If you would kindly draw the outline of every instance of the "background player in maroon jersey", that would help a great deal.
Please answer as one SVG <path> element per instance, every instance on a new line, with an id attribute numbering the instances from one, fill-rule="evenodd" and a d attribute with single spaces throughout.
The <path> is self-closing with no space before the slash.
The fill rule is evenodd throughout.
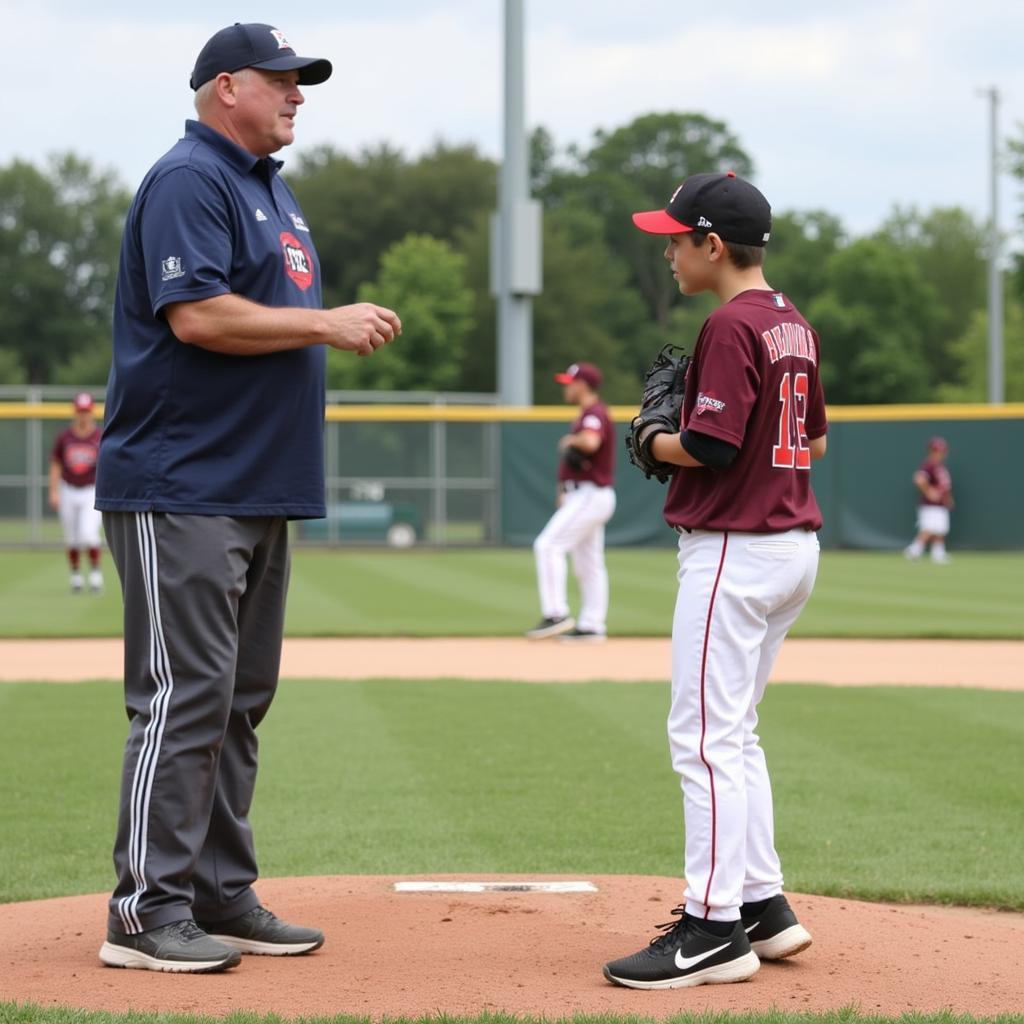
<path id="1" fill-rule="evenodd" d="M 81 548 L 87 550 L 90 566 L 88 582 L 91 591 L 100 592 L 103 581 L 100 565 L 100 541 L 101 515 L 95 508 L 95 490 L 96 468 L 101 432 L 93 417 L 93 400 L 90 394 L 82 392 L 75 397 L 72 423 L 56 437 L 52 450 L 49 477 L 49 504 L 59 513 L 71 572 L 70 581 L 72 592 L 81 592 L 85 581 L 81 572 Z"/>
<path id="2" fill-rule="evenodd" d="M 645 950 L 605 965 L 605 975 L 612 982 L 638 988 L 663 988 L 745 980 L 758 970 L 760 959 L 778 959 L 800 952 L 812 942 L 782 894 L 783 876 L 774 843 L 773 806 L 765 756 L 756 733 L 757 708 L 783 639 L 811 594 L 817 567 L 820 512 L 810 487 L 810 461 L 825 455 L 827 422 L 820 379 L 818 338 L 790 301 L 766 282 L 761 266 L 772 223 L 769 203 L 755 187 L 733 175 L 715 173 L 690 176 L 674 193 L 666 209 L 633 215 L 640 230 L 668 236 L 665 256 L 684 295 L 710 290 L 722 303 L 700 330 L 687 376 L 680 432 L 656 433 L 649 448 L 656 459 L 675 467 L 663 514 L 679 534 L 679 588 L 672 633 L 672 697 L 668 728 L 673 764 L 681 779 L 684 799 L 686 891 L 675 918 Z"/>
<path id="3" fill-rule="evenodd" d="M 542 620 L 525 635 L 534 640 L 555 636 L 574 641 L 600 641 L 605 638 L 608 601 L 608 580 L 604 554 L 605 525 L 614 513 L 616 500 L 614 491 L 615 443 L 614 426 L 599 393 L 603 378 L 600 369 L 589 362 L 573 363 L 565 372 L 554 376 L 564 387 L 565 401 L 579 406 L 579 415 L 559 443 L 557 510 L 534 543 Z M 570 555 L 581 591 L 581 609 L 577 620 L 569 614 L 566 557 Z"/>
<path id="4" fill-rule="evenodd" d="M 941 436 L 929 440 L 925 459 L 913 476 L 913 481 L 920 493 L 918 512 L 918 532 L 914 540 L 905 550 L 905 556 L 912 560 L 918 559 L 931 544 L 931 560 L 939 565 L 949 562 L 944 541 L 950 529 L 950 512 L 954 506 L 951 475 L 945 463 L 948 453 L 948 444 Z"/>

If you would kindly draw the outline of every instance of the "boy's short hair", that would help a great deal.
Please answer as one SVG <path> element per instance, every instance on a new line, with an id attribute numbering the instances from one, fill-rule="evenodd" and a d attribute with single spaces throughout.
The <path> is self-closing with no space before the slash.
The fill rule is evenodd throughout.
<path id="1" fill-rule="evenodd" d="M 730 261 L 736 269 L 742 270 L 764 265 L 765 247 L 736 243 L 722 239 L 727 249 Z M 703 232 L 693 231 L 688 233 L 695 248 L 701 248 L 708 236 Z"/>

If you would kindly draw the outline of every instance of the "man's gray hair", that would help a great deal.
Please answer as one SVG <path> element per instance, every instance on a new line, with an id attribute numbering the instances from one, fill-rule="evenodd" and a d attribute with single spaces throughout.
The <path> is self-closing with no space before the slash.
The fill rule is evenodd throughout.
<path id="1" fill-rule="evenodd" d="M 201 115 L 208 104 L 216 89 L 216 77 L 206 82 L 196 90 L 194 97 L 194 105 L 197 112 Z M 235 77 L 242 79 L 250 77 L 252 70 L 249 66 L 230 73 Z"/>

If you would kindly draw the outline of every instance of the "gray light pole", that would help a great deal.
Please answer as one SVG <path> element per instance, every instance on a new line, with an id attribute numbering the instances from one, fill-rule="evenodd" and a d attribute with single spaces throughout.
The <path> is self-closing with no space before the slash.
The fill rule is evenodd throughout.
<path id="1" fill-rule="evenodd" d="M 991 209 L 988 278 L 988 359 L 987 394 L 989 404 L 999 404 L 1004 401 L 1003 306 L 1003 283 L 1000 263 L 1001 245 L 998 202 L 999 198 L 998 180 L 999 168 L 998 115 L 999 94 L 995 86 L 981 91 L 981 95 L 988 99 L 990 110 L 990 193 Z"/>
<path id="2" fill-rule="evenodd" d="M 529 198 L 528 147 L 525 124 L 524 0 L 504 0 L 504 112 L 503 159 L 499 179 L 499 208 L 491 223 L 491 291 L 497 298 L 497 384 L 502 404 L 521 406 L 532 405 L 532 296 L 541 292 L 541 219 L 540 204 Z"/>

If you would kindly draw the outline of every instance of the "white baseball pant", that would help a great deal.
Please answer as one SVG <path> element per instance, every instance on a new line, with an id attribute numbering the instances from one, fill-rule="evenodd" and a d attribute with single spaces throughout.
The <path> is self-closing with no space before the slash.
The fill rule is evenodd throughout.
<path id="1" fill-rule="evenodd" d="M 947 507 L 933 505 L 921 505 L 918 509 L 917 523 L 919 531 L 943 538 L 949 533 L 950 523 L 950 515 Z"/>
<path id="2" fill-rule="evenodd" d="M 59 496 L 59 513 L 62 526 L 65 544 L 69 548 L 98 548 L 100 544 L 102 517 L 100 512 L 95 509 L 95 487 L 91 485 L 78 487 L 61 480 Z"/>
<path id="3" fill-rule="evenodd" d="M 581 593 L 581 609 L 577 621 L 577 628 L 602 634 L 606 631 L 608 603 L 608 579 L 604 556 L 605 525 L 615 512 L 616 498 L 613 488 L 583 481 L 565 493 L 562 503 L 533 543 L 542 615 L 546 618 L 561 618 L 569 615 L 566 555 L 570 555 Z"/>
<path id="4" fill-rule="evenodd" d="M 685 828 L 686 912 L 711 920 L 738 920 L 741 903 L 766 899 L 782 891 L 784 877 L 775 847 L 772 795 L 766 760 L 757 735 L 757 710 L 783 639 L 811 595 L 818 564 L 819 546 L 815 533 L 800 529 L 774 534 L 728 533 L 697 530 L 679 535 L 679 586 L 672 637 L 672 702 L 667 726 L 673 765 L 682 780 Z"/>

